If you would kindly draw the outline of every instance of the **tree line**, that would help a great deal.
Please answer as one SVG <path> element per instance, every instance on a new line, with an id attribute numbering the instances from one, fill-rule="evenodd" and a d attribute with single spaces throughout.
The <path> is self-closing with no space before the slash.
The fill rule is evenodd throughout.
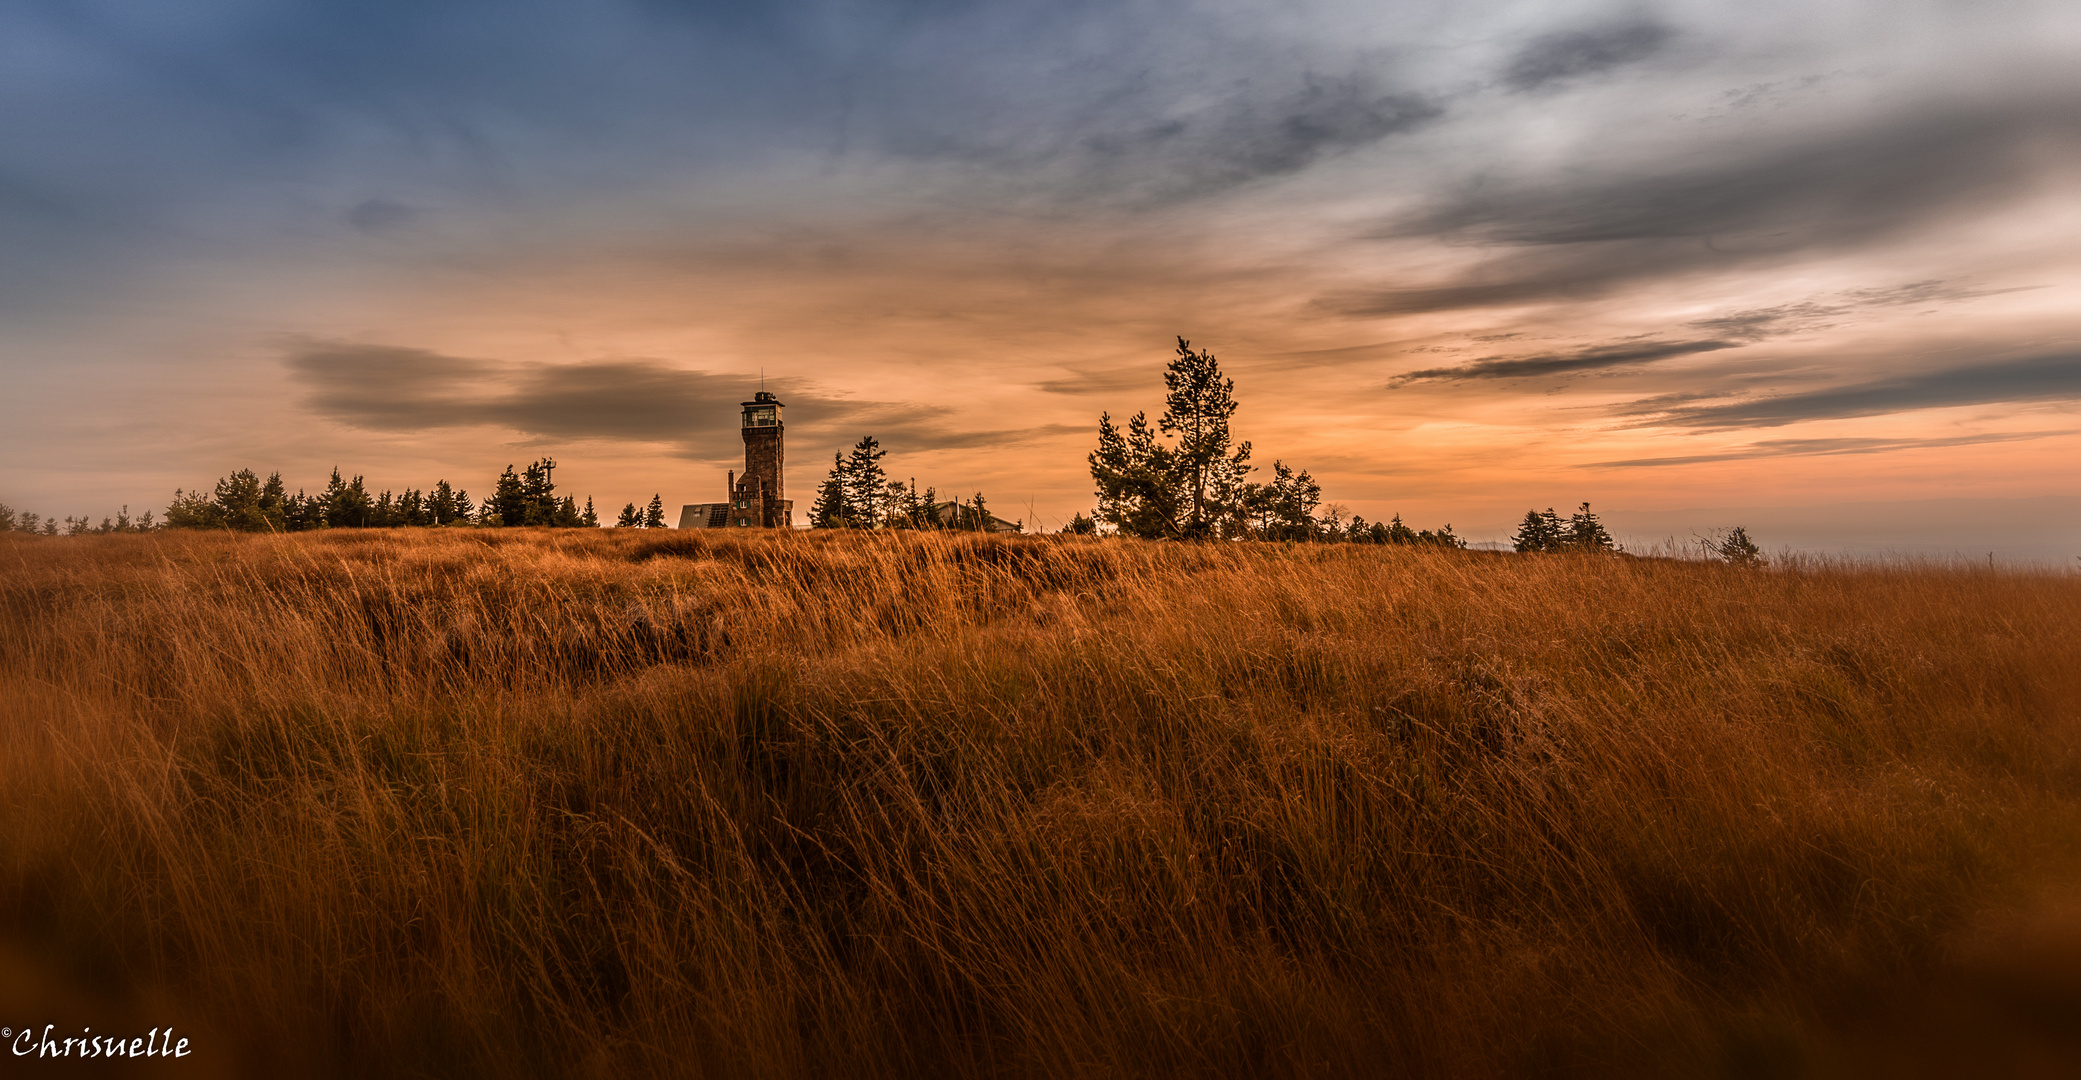
<path id="1" fill-rule="evenodd" d="M 452 526 L 593 528 L 600 524 L 592 499 L 556 494 L 554 458 L 542 458 L 517 471 L 510 464 L 494 483 L 492 493 L 480 503 L 444 478 L 428 489 L 372 492 L 360 474 L 348 479 L 335 467 L 324 490 L 289 492 L 278 471 L 264 478 L 248 468 L 219 479 L 211 489 L 176 490 L 162 521 L 155 522 L 149 510 L 133 520 L 125 509 L 96 526 L 86 517 L 49 518 L 0 504 L 0 532 L 20 531 L 52 536 L 153 531 L 158 528 L 290 532 L 332 528 L 444 527 Z M 653 494 L 647 513 L 629 504 L 617 525 L 640 527 L 664 527 L 661 496 Z"/>
<path id="2" fill-rule="evenodd" d="M 1513 540 L 1515 550 L 1521 553 L 1571 551 L 1608 552 L 1616 550 L 1616 543 L 1591 509 L 1589 502 L 1583 502 L 1567 521 L 1563 522 L 1551 507 L 1544 511 L 1528 510 Z"/>
<path id="3" fill-rule="evenodd" d="M 15 532 L 52 536 L 121 533 L 152 531 L 161 526 L 154 522 L 152 512 L 148 510 L 133 520 L 126 505 L 112 518 L 105 515 L 97 526 L 88 516 L 58 518 L 24 510 L 18 511 L 0 502 L 0 533 Z"/>
<path id="4" fill-rule="evenodd" d="M 510 464 L 495 482 L 492 493 L 477 504 L 466 490 L 441 479 L 428 489 L 408 488 L 400 493 L 371 491 L 360 474 L 348 479 L 335 467 L 325 488 L 315 493 L 289 492 L 278 471 L 264 479 L 245 468 L 219 480 L 212 490 L 177 490 L 165 513 L 165 528 L 261 532 L 294 532 L 320 529 L 473 526 L 597 527 L 598 519 L 590 496 L 581 507 L 572 495 L 558 496 L 553 475 L 558 463 L 544 457 L 517 471 Z"/>
<path id="5" fill-rule="evenodd" d="M 874 436 L 863 436 L 850 452 L 835 452 L 832 470 L 818 488 L 817 497 L 807 517 L 812 528 L 891 529 L 944 529 L 988 531 L 993 518 L 984 495 L 980 490 L 967 499 L 942 500 L 933 486 L 920 489 L 914 476 L 907 481 L 890 479 L 880 461 L 887 455 Z"/>
<path id="6" fill-rule="evenodd" d="M 1397 515 L 1389 522 L 1368 522 L 1356 515 L 1347 520 L 1337 511 L 1317 517 L 1322 498 L 1320 484 L 1304 469 L 1297 471 L 1276 458 L 1265 482 L 1250 481 L 1252 443 L 1234 443 L 1230 423 L 1237 408 L 1232 381 L 1222 374 L 1217 359 L 1205 349 L 1196 350 L 1181 335 L 1175 356 L 1165 368 L 1166 405 L 1155 425 L 1139 411 L 1121 428 L 1107 412 L 1101 415 L 1098 446 L 1087 458 L 1097 489 L 1094 516 L 1073 518 L 1067 531 L 1082 533 L 1105 531 L 1152 539 L 1211 540 L 1297 540 L 1466 547 L 1448 524 L 1439 530 L 1413 530 Z"/>

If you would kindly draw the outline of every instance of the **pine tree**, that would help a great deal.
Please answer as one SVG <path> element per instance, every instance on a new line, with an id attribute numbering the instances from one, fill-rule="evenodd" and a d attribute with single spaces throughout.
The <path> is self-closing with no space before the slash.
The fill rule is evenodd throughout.
<path id="1" fill-rule="evenodd" d="M 214 490 L 211 527 L 243 532 L 267 530 L 269 524 L 260 509 L 262 482 L 250 469 L 242 469 L 218 481 Z"/>
<path id="2" fill-rule="evenodd" d="M 887 478 L 880 462 L 885 455 L 874 436 L 861 437 L 846 459 L 844 473 L 845 495 L 852 527 L 861 528 L 879 527 L 885 515 Z"/>
<path id="3" fill-rule="evenodd" d="M 432 515 L 427 498 L 421 490 L 414 488 L 407 488 L 399 501 L 400 524 L 409 527 L 424 527 L 433 524 Z"/>
<path id="4" fill-rule="evenodd" d="M 855 515 L 847 497 L 848 479 L 847 464 L 842 454 L 834 453 L 834 466 L 818 489 L 818 494 L 809 516 L 812 528 L 843 528 L 849 526 Z"/>
<path id="5" fill-rule="evenodd" d="M 1463 549 L 1467 546 L 1466 541 L 1454 533 L 1451 526 L 1448 522 L 1442 529 L 1435 531 L 1425 530 L 1417 534 L 1416 543 L 1424 545 Z"/>
<path id="6" fill-rule="evenodd" d="M 1124 436 L 1111 420 L 1109 413 L 1102 413 L 1098 447 L 1087 459 L 1097 487 L 1097 516 L 1126 535 L 1153 538 L 1183 536 L 1180 518 L 1181 494 L 1169 449 L 1159 442 L 1144 413 L 1137 413 L 1129 422 Z"/>
<path id="7" fill-rule="evenodd" d="M 498 479 L 494 493 L 486 502 L 486 512 L 496 517 L 496 524 L 505 527 L 516 527 L 525 523 L 529 502 L 525 483 L 520 475 L 515 473 L 513 466 L 509 464 Z"/>
<path id="8" fill-rule="evenodd" d="M 285 501 L 285 526 L 291 531 L 308 531 L 324 527 L 324 505 L 321 497 L 308 495 L 300 488 L 298 493 Z"/>
<path id="9" fill-rule="evenodd" d="M 467 516 L 459 508 L 456 501 L 456 493 L 447 480 L 443 479 L 437 482 L 428 500 L 428 508 L 435 526 L 447 526 Z"/>
<path id="10" fill-rule="evenodd" d="M 1563 541 L 1570 548 L 1586 551 L 1611 551 L 1616 549 L 1615 542 L 1598 519 L 1590 510 L 1590 504 L 1584 501 L 1570 519 Z"/>
<path id="11" fill-rule="evenodd" d="M 1718 538 L 1708 541 L 1706 545 L 1709 552 L 1730 563 L 1737 565 L 1761 565 L 1763 561 L 1761 550 L 1753 541 L 1744 527 L 1735 526 Z"/>
<path id="12" fill-rule="evenodd" d="M 581 527 L 588 528 L 599 528 L 599 519 L 595 509 L 592 497 L 588 496 L 580 522 Z"/>
<path id="13" fill-rule="evenodd" d="M 1243 481 L 1250 471 L 1251 444 L 1231 445 L 1230 421 L 1236 409 L 1232 381 L 1223 376 L 1212 353 L 1192 350 L 1189 341 L 1179 336 L 1176 357 L 1165 367 L 1166 409 L 1153 429 L 1142 412 L 1129 419 L 1124 435 L 1106 413 L 1101 419 L 1098 448 L 1088 458 L 1098 489 L 1097 517 L 1127 534 L 1148 537 L 1204 538 L 1241 526 L 1250 513 L 1264 514 L 1263 494 Z M 1172 446 L 1158 440 L 1158 431 L 1177 440 Z"/>
<path id="14" fill-rule="evenodd" d="M 1266 534 L 1268 539 L 1282 539 L 1297 540 L 1314 538 L 1319 530 L 1313 514 L 1320 501 L 1320 486 L 1306 470 L 1295 472 L 1276 459 L 1273 465 L 1273 479 L 1263 489 L 1263 498 L 1269 506 L 1271 522 Z"/>
<path id="15" fill-rule="evenodd" d="M 559 508 L 553 478 L 556 462 L 549 457 L 532 462 L 524 471 L 521 481 L 521 516 L 517 523 L 535 526 L 548 526 L 556 523 Z"/>
<path id="16" fill-rule="evenodd" d="M 1194 352 L 1186 338 L 1178 337 L 1177 356 L 1167 367 L 1164 376 L 1167 390 L 1166 409 L 1159 422 L 1162 432 L 1179 439 L 1171 454 L 1171 464 L 1190 501 L 1180 530 L 1188 538 L 1210 536 L 1217 522 L 1231 518 L 1238 512 L 1235 503 L 1244 476 L 1249 472 L 1250 443 L 1245 442 L 1231 452 L 1229 422 L 1236 409 L 1232 381 L 1223 376 L 1214 355 L 1204 349 Z"/>
<path id="17" fill-rule="evenodd" d="M 551 525 L 561 528 L 575 528 L 583 525 L 583 515 L 577 506 L 573 497 L 566 495 L 556 505 Z"/>
<path id="18" fill-rule="evenodd" d="M 361 475 L 356 475 L 351 482 L 343 482 L 339 470 L 335 468 L 325 495 L 325 518 L 327 526 L 357 528 L 368 527 L 374 506 Z"/>
<path id="19" fill-rule="evenodd" d="M 288 531 L 290 527 L 288 516 L 288 500 L 285 486 L 278 471 L 274 471 L 261 487 L 257 504 L 258 511 L 270 531 Z"/>
<path id="20" fill-rule="evenodd" d="M 642 516 L 635 503 L 629 502 L 620 513 L 615 524 L 615 528 L 637 528 L 642 526 Z"/>
<path id="21" fill-rule="evenodd" d="M 665 520 L 661 494 L 654 494 L 653 498 L 649 503 L 642 520 L 642 527 L 648 529 L 665 527 Z"/>
<path id="22" fill-rule="evenodd" d="M 1516 551 L 1526 553 L 1559 551 L 1566 540 L 1565 530 L 1553 509 L 1543 512 L 1528 510 L 1513 541 Z"/>

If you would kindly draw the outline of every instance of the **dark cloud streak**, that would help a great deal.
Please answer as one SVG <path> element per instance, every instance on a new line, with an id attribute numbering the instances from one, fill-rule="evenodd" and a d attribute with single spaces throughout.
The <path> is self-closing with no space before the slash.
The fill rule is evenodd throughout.
<path id="1" fill-rule="evenodd" d="M 1661 50 L 1673 36 L 1670 28 L 1651 21 L 1637 21 L 1591 30 L 1562 32 L 1536 38 L 1512 60 L 1504 75 L 1504 83 L 1517 92 L 1536 90 L 1579 77 L 1603 72 L 1646 58 Z"/>
<path id="2" fill-rule="evenodd" d="M 1782 456 L 1821 456 L 1874 454 L 1901 450 L 1928 449 L 2020 441 L 2074 434 L 2074 430 L 2046 430 L 1916 439 L 1858 438 L 1826 438 L 1759 441 L 1724 453 L 1627 459 L 1584 464 L 1580 468 L 1643 468 L 1739 461 Z"/>
<path id="3" fill-rule="evenodd" d="M 632 359 L 561 365 L 531 364 L 455 357 L 420 349 L 352 343 L 312 343 L 293 350 L 284 362 L 307 390 L 304 406 L 327 419 L 370 430 L 404 433 L 485 425 L 552 439 L 601 439 L 672 444 L 689 458 L 714 459 L 737 452 L 737 406 L 753 389 L 742 376 L 683 369 L 658 360 Z M 865 401 L 828 394 L 801 380 L 773 380 L 770 385 L 788 405 L 788 424 L 805 442 L 848 441 L 872 433 L 891 448 L 910 452 L 1000 446 L 1083 428 L 1053 425 L 1017 430 L 953 431 L 956 418 L 948 407 L 896 402 Z"/>
<path id="4" fill-rule="evenodd" d="M 1802 421 L 1866 416 L 1944 407 L 2032 402 L 2081 400 L 2081 353 L 2060 353 L 1964 367 L 1952 368 L 1802 393 L 1718 404 L 1685 405 L 1667 409 L 1633 410 L 1628 414 L 1641 417 L 1638 426 L 1676 426 L 1714 429 L 1781 426 Z"/>
<path id="5" fill-rule="evenodd" d="M 1626 365 L 1643 364 L 1676 357 L 1741 347 L 1742 342 L 1726 340 L 1698 340 L 1694 341 L 1642 341 L 1588 348 L 1564 353 L 1551 353 L 1514 357 L 1492 356 L 1459 366 L 1418 370 L 1397 376 L 1390 385 L 1398 386 L 1418 381 L 1515 378 L 1564 374 Z"/>
<path id="6" fill-rule="evenodd" d="M 1889 116 L 1848 127 L 1728 144 L 1706 163 L 1671 170 L 1660 161 L 1480 184 L 1430 210 L 1386 224 L 1377 239 L 1429 238 L 1495 252 L 1457 280 L 1416 288 L 1348 292 L 1322 297 L 1316 306 L 1350 316 L 1385 316 L 1596 298 L 1646 282 L 1685 274 L 1753 269 L 1823 253 L 1858 250 L 1962 221 L 2021 195 L 2081 159 L 2081 102 L 2070 95 L 1942 107 L 1900 106 Z"/>

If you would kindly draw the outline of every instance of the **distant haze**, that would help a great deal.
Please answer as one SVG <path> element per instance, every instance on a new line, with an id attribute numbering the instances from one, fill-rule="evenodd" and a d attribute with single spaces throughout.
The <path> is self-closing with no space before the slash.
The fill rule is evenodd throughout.
<path id="1" fill-rule="evenodd" d="M 1769 553 L 1784 550 L 1859 558 L 1901 557 L 1976 561 L 1992 556 L 1998 563 L 2064 567 L 2081 572 L 2081 497 L 2046 497 L 2031 499 L 1946 499 L 1894 502 L 1854 502 L 1804 506 L 1703 508 L 1659 511 L 1616 511 L 1604 517 L 1621 544 L 1636 551 L 1684 544 L 1739 524 Z"/>

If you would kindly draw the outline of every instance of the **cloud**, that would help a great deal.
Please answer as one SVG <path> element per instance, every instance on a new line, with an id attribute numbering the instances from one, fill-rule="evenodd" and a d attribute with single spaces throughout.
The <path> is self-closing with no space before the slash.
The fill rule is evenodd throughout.
<path id="1" fill-rule="evenodd" d="M 1111 394 L 1145 390 L 1158 381 L 1152 373 L 1145 370 L 1122 369 L 1109 371 L 1074 370 L 1070 377 L 1045 380 L 1034 385 L 1044 393 L 1072 395 Z"/>
<path id="2" fill-rule="evenodd" d="M 1512 89 L 1523 93 L 1582 76 L 1604 72 L 1645 58 L 1661 50 L 1673 36 L 1670 28 L 1650 21 L 1637 21 L 1592 30 L 1555 33 L 1537 38 L 1516 55 L 1505 71 L 1504 83 Z"/>
<path id="3" fill-rule="evenodd" d="M 696 460 L 726 457 L 735 452 L 739 427 L 736 406 L 754 389 L 743 376 L 684 369 L 659 360 L 632 359 L 556 365 L 462 358 L 414 348 L 337 342 L 299 344 L 283 361 L 308 391 L 303 404 L 322 417 L 364 429 L 404 433 L 466 427 L 494 427 L 552 439 L 600 439 L 671 444 Z M 1004 446 L 1084 428 L 1069 424 L 1005 430 L 957 430 L 949 407 L 897 402 L 865 401 L 824 392 L 805 380 L 775 379 L 769 384 L 788 406 L 788 425 L 809 442 L 851 440 L 872 433 L 891 449 L 910 452 Z"/>
<path id="4" fill-rule="evenodd" d="M 1637 426 L 1678 426 L 1702 428 L 1770 427 L 1810 420 L 1874 415 L 1943 407 L 2081 399 L 2081 353 L 2060 353 L 1964 367 L 1953 368 L 1802 393 L 1715 404 L 1640 407 L 1639 402 L 1626 414 L 1641 417 Z"/>
<path id="5" fill-rule="evenodd" d="M 1174 89 L 1167 94 L 1131 90 L 1070 127 L 1071 139 L 1045 134 L 1023 142 L 1017 130 L 1001 133 L 988 127 L 895 144 L 906 156 L 955 158 L 990 164 L 999 174 L 1043 184 L 1053 198 L 1077 203 L 1121 201 L 1131 205 L 1184 201 L 1216 194 L 1262 180 L 1296 174 L 1325 159 L 1423 129 L 1446 116 L 1445 105 L 1425 94 L 1382 86 L 1374 72 L 1357 70 L 1341 75 L 1260 73 L 1210 93 L 1207 88 Z M 1063 116 L 1037 117 L 1049 126 L 1061 124 Z"/>
<path id="6" fill-rule="evenodd" d="M 355 206 L 346 213 L 345 219 L 352 228 L 365 233 L 381 233 L 408 226 L 421 215 L 421 211 L 411 206 L 383 199 L 370 199 Z"/>
<path id="7" fill-rule="evenodd" d="M 1730 140 L 1701 163 L 1669 169 L 1666 154 L 1632 165 L 1476 183 L 1430 209 L 1389 222 L 1370 234 L 1381 241 L 1425 238 L 1494 252 L 1455 279 L 1416 288 L 1347 291 L 1321 297 L 1317 307 L 1351 316 L 1379 316 L 1554 302 L 1607 295 L 1638 283 L 1694 273 L 1753 269 L 1819 253 L 1861 249 L 2004 205 L 2060 171 L 2081 154 L 2081 107 L 2071 97 L 1900 109 L 1876 120 L 1769 140 Z M 1911 286 L 1896 302 L 1918 302 Z M 1887 297 L 1865 297 L 1859 303 L 1888 303 Z"/>
<path id="8" fill-rule="evenodd" d="M 1689 323 L 1691 327 L 1726 337 L 1751 342 L 1773 337 L 1818 331 L 1832 327 L 1834 318 L 1852 310 L 1848 305 L 1832 305 L 1806 301 L 1738 311 Z"/>
<path id="9" fill-rule="evenodd" d="M 1832 438 L 1765 440 L 1722 453 L 1615 460 L 1585 464 L 1581 468 L 1622 468 L 1655 467 L 1734 461 L 1783 456 L 1815 456 L 1882 453 L 1897 450 L 1940 448 L 2002 442 L 2025 441 L 2077 433 L 2070 429 L 1986 434 L 1936 438 Z"/>
<path id="10" fill-rule="evenodd" d="M 1483 358 L 1461 366 L 1418 370 L 1397 376 L 1389 385 L 1398 386 L 1417 381 L 1514 378 L 1560 374 L 1650 362 L 1681 356 L 1741 347 L 1744 342 L 1728 340 L 1697 340 L 1693 341 L 1639 341 L 1588 348 L 1562 353 L 1549 353 L 1513 357 L 1495 356 Z"/>

